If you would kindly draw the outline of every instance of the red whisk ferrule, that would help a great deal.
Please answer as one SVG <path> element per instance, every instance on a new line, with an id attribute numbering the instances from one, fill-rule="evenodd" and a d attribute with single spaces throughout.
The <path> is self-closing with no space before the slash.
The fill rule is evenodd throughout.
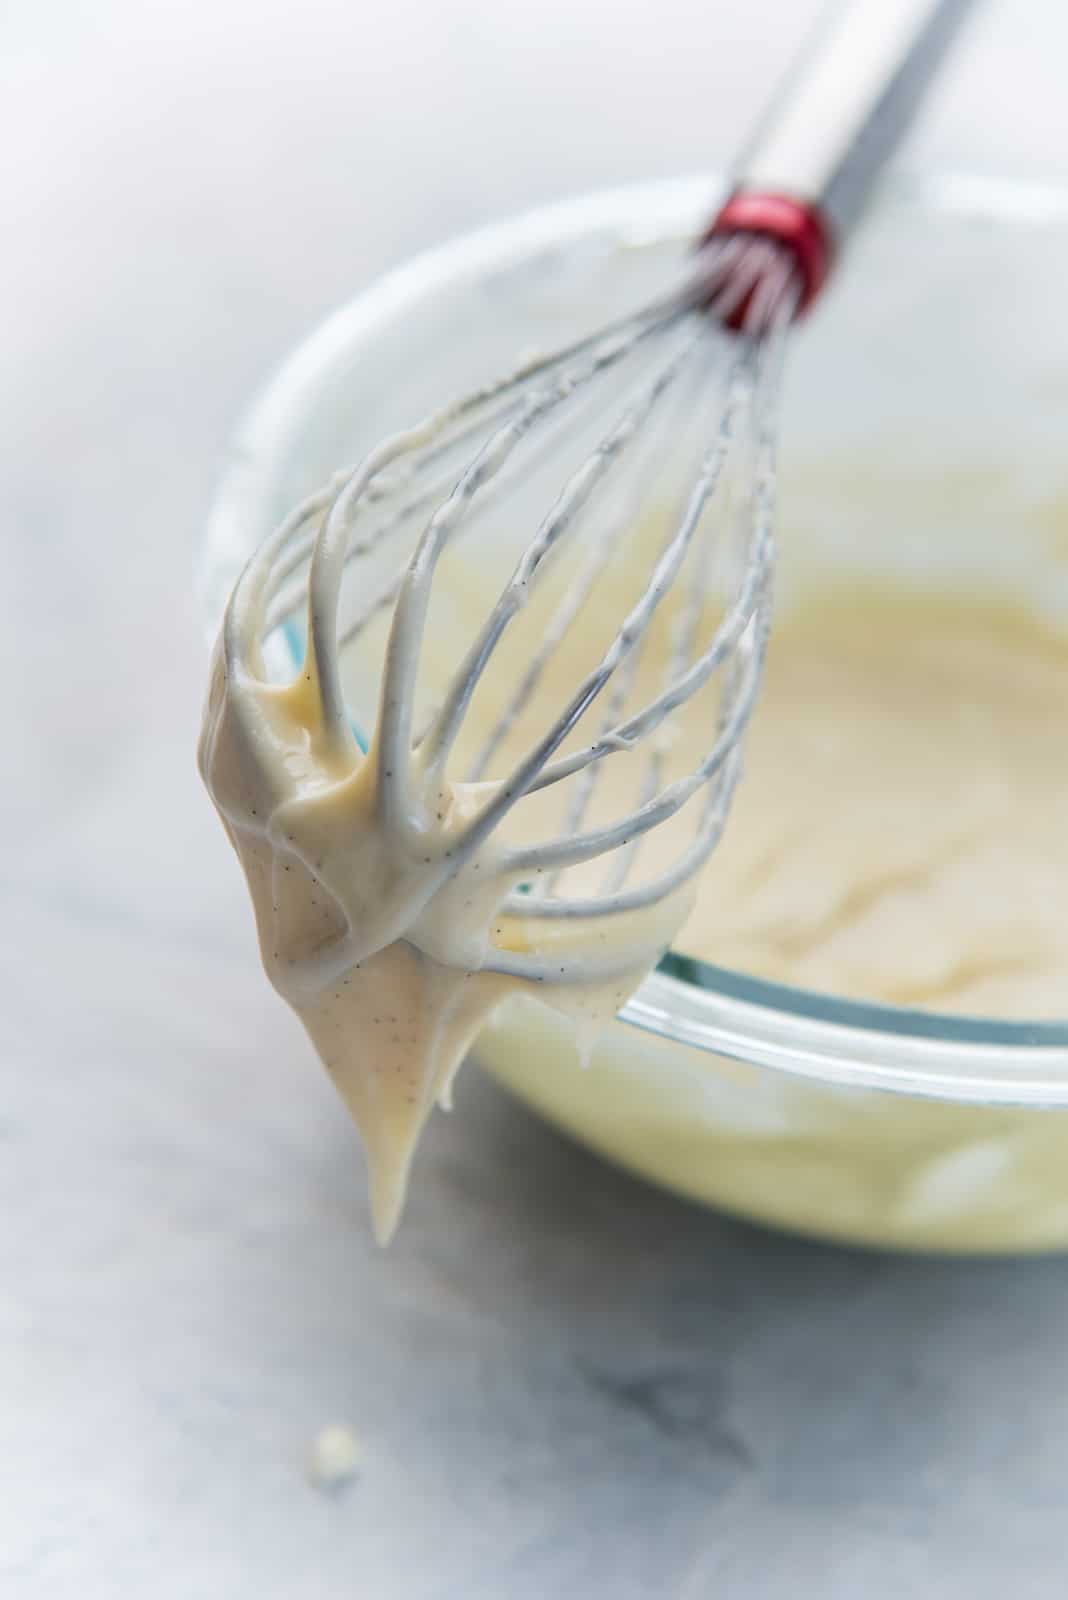
<path id="1" fill-rule="evenodd" d="M 700 245 L 738 237 L 768 240 L 787 252 L 792 261 L 797 289 L 797 298 L 793 314 L 795 318 L 803 313 L 817 296 L 829 273 L 833 252 L 830 227 L 820 208 L 787 195 L 740 189 L 731 194 L 701 238 Z M 753 294 L 752 290 L 722 318 L 726 325 L 737 330 L 744 325 L 747 311 Z"/>

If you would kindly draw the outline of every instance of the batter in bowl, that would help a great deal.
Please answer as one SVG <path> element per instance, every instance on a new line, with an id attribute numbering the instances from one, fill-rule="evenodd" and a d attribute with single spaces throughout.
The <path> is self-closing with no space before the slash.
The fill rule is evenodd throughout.
<path id="1" fill-rule="evenodd" d="M 1068 1013 L 1068 749 L 1059 734 L 1068 704 L 1068 642 L 1022 612 L 973 597 L 940 597 L 884 587 L 807 600 L 779 619 L 772 634 L 762 693 L 746 745 L 746 768 L 725 836 L 706 869 L 697 905 L 679 940 L 681 948 L 710 962 L 794 986 L 870 1001 L 1023 1021 Z"/>

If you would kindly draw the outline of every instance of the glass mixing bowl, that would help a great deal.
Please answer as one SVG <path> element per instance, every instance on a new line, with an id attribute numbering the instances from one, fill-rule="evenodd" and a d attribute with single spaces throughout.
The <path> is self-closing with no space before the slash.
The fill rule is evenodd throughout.
<path id="1" fill-rule="evenodd" d="M 507 1003 L 476 1044 L 479 1062 L 531 1106 L 605 1155 L 688 1196 L 767 1223 L 843 1240 L 916 1249 L 1019 1252 L 1068 1246 L 1068 1021 L 1002 1022 L 867 1005 L 772 984 L 670 953 L 606 1032 L 583 1071 L 567 1023 L 526 998 Z M 891 182 L 872 209 L 821 309 L 796 332 L 782 414 L 781 605 L 796 584 L 854 576 L 993 587 L 1016 596 L 1048 621 L 1068 623 L 1068 504 L 1068 329 L 1062 286 L 1068 271 L 1068 194 L 966 177 Z M 597 193 L 484 229 L 425 255 L 356 297 L 309 337 L 272 380 L 241 432 L 211 517 L 202 588 L 212 627 L 246 555 L 297 500 L 387 432 L 511 364 L 523 347 L 556 345 L 671 283 L 680 254 L 714 206 L 719 185 L 705 176 Z"/>

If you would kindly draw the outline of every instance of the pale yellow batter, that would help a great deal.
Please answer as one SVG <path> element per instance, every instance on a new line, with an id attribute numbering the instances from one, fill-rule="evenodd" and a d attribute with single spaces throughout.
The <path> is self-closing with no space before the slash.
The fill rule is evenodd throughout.
<path id="1" fill-rule="evenodd" d="M 1018 612 L 970 597 L 940 599 L 886 590 L 849 592 L 805 604 L 780 619 L 772 635 L 761 700 L 750 731 L 744 776 L 725 836 L 706 871 L 695 910 L 678 942 L 683 949 L 718 964 L 793 985 L 893 1004 L 1019 1019 L 1068 1017 L 1068 643 Z"/>

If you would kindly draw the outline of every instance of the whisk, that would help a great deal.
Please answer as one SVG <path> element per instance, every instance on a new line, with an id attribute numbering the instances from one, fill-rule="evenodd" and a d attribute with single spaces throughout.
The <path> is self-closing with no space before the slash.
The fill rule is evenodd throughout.
<path id="1" fill-rule="evenodd" d="M 490 948 L 462 955 L 479 970 L 546 984 L 616 976 L 664 925 L 660 910 L 689 887 L 720 837 L 740 771 L 745 729 L 757 698 L 773 594 L 776 397 L 787 331 L 817 296 L 875 174 L 908 122 L 968 0 L 855 0 L 803 61 L 673 291 L 560 350 L 538 355 L 396 435 L 300 504 L 254 556 L 232 596 L 223 643 L 228 673 L 259 673 L 263 640 L 305 611 L 307 676 L 319 693 L 317 739 L 344 764 L 374 759 L 376 802 L 391 861 L 417 865 L 422 948 L 455 962 L 452 912 L 482 866 L 502 883 Z M 490 523 L 510 550 L 532 484 L 554 487 L 495 597 L 468 633 L 447 613 L 456 646 L 450 674 L 430 672 L 438 694 L 421 698 L 431 607 L 442 561 L 459 559 L 475 528 Z M 344 660 L 373 653 L 378 638 L 378 715 L 369 757 L 346 702 Z M 410 898 L 404 927 L 372 914 L 347 933 L 343 960 L 356 961 L 411 929 Z M 463 819 L 438 843 L 426 815 L 449 781 L 469 785 Z M 501 651 L 522 613 L 537 616 L 533 634 L 503 670 Z M 609 762 L 629 773 L 625 805 L 614 804 L 601 780 Z M 577 647 L 580 668 L 561 684 L 555 664 Z M 492 562 L 479 553 L 468 566 L 469 592 Z M 684 493 L 662 493 L 667 458 Z M 667 640 L 656 666 L 647 644 L 658 628 Z M 614 614 L 605 591 L 627 599 Z"/>

